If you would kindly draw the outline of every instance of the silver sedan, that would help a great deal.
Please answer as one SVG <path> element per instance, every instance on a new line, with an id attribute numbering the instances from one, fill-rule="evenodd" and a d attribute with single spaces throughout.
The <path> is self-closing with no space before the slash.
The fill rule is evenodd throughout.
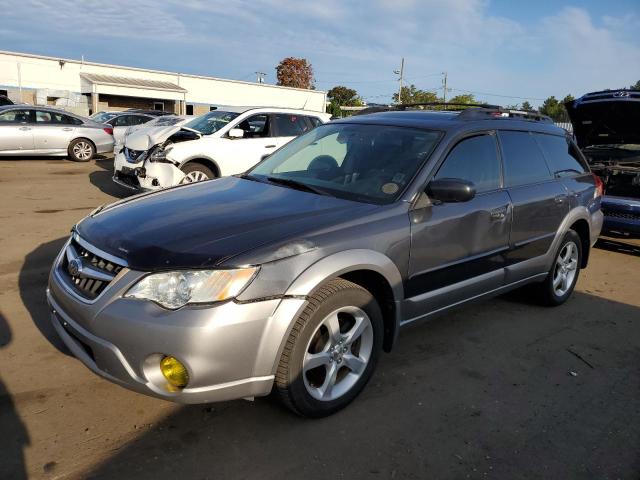
<path id="1" fill-rule="evenodd" d="M 95 154 L 111 152 L 114 144 L 113 127 L 61 110 L 47 107 L 20 105 L 9 105 L 0 107 L 0 156 L 19 156 L 34 155 L 67 156 L 72 160 L 82 162 L 89 161 Z"/>

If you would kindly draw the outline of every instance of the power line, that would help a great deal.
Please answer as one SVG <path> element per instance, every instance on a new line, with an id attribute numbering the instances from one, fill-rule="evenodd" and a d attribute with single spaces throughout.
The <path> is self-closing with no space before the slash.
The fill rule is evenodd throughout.
<path id="1" fill-rule="evenodd" d="M 483 92 L 468 90 L 463 89 L 449 88 L 450 90 L 478 95 L 482 95 L 489 96 L 505 98 L 511 98 L 525 100 L 530 100 L 543 101 L 546 100 L 542 98 L 528 97 L 518 96 L 498 94 Z"/>

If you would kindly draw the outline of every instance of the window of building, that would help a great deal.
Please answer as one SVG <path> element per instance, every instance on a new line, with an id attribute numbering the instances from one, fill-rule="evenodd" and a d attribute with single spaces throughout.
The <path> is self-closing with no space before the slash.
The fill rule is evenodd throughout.
<path id="1" fill-rule="evenodd" d="M 575 146 L 567 138 L 558 136 L 541 134 L 535 134 L 535 138 L 538 140 L 547 161 L 555 176 L 559 177 L 564 176 L 570 176 L 584 174 L 587 170 Z"/>
<path id="2" fill-rule="evenodd" d="M 533 137 L 529 132 L 509 131 L 500 131 L 499 136 L 504 158 L 505 180 L 506 186 L 516 186 L 544 181 L 553 178 L 541 150 Z"/>
<path id="3" fill-rule="evenodd" d="M 436 174 L 435 179 L 448 178 L 454 178 L 466 180 L 473 182 L 477 193 L 486 192 L 500 188 L 501 181 L 500 162 L 497 155 L 496 145 L 494 137 L 490 135 L 479 135 L 463 140 L 454 147 Z"/>
<path id="4" fill-rule="evenodd" d="M 189 104 L 187 104 L 186 107 L 186 115 L 193 115 L 194 113 L 194 106 Z"/>

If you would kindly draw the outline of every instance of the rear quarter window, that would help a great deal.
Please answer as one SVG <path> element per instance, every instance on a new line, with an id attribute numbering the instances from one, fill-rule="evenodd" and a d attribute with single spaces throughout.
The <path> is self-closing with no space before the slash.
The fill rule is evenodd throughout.
<path id="1" fill-rule="evenodd" d="M 529 132 L 514 131 L 500 131 L 498 134 L 503 155 L 505 183 L 507 187 L 517 186 L 535 183 L 548 180 L 553 178 L 540 148 L 538 144 Z"/>
<path id="2" fill-rule="evenodd" d="M 562 177 L 580 175 L 588 171 L 581 158 L 576 146 L 565 137 L 541 134 L 533 134 L 540 145 L 550 168 L 553 174 L 557 177 Z"/>

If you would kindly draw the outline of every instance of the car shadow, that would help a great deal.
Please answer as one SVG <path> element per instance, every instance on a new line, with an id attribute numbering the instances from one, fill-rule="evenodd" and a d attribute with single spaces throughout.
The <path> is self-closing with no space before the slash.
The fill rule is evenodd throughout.
<path id="1" fill-rule="evenodd" d="M 392 354 L 383 356 L 374 377 L 359 397 L 346 409 L 324 419 L 308 420 L 289 413 L 272 396 L 252 402 L 241 401 L 185 406 L 152 425 L 128 444 L 113 449 L 114 455 L 82 474 L 89 478 L 252 478 L 269 479 L 292 478 L 467 478 L 484 478 L 484 473 L 494 478 L 539 478 L 542 458 L 545 478 L 633 477 L 639 466 L 636 447 L 640 442 L 640 417 L 627 414 L 640 408 L 636 367 L 640 362 L 640 332 L 638 328 L 639 308 L 579 292 L 566 305 L 553 309 L 514 303 L 500 299 L 470 305 L 403 332 Z"/>
<path id="2" fill-rule="evenodd" d="M 617 238 L 600 237 L 594 247 L 604 250 L 636 256 L 640 256 L 640 243 L 630 243 L 627 241 L 621 241 Z"/>
<path id="3" fill-rule="evenodd" d="M 21 480 L 27 478 L 24 449 L 30 444 L 30 439 L 25 425 L 19 415 L 15 406 L 13 398 L 6 386 L 0 377 L 0 456 L 0 478 Z M 11 342 L 12 336 L 10 328 L 4 315 L 0 312 L 0 351 Z"/>
<path id="4" fill-rule="evenodd" d="M 117 184 L 113 180 L 113 159 L 106 159 L 104 160 L 96 160 L 95 164 L 103 170 L 92 171 L 89 175 L 89 182 L 105 194 L 121 199 L 132 195 L 136 193 Z"/>
<path id="5" fill-rule="evenodd" d="M 42 244 L 26 255 L 24 262 L 19 274 L 18 282 L 21 299 L 33 322 L 44 337 L 59 351 L 68 355 L 71 354 L 56 332 L 50 320 L 50 313 L 46 298 L 46 291 L 49 272 L 54 260 L 68 238 L 64 237 L 53 241 Z"/>

